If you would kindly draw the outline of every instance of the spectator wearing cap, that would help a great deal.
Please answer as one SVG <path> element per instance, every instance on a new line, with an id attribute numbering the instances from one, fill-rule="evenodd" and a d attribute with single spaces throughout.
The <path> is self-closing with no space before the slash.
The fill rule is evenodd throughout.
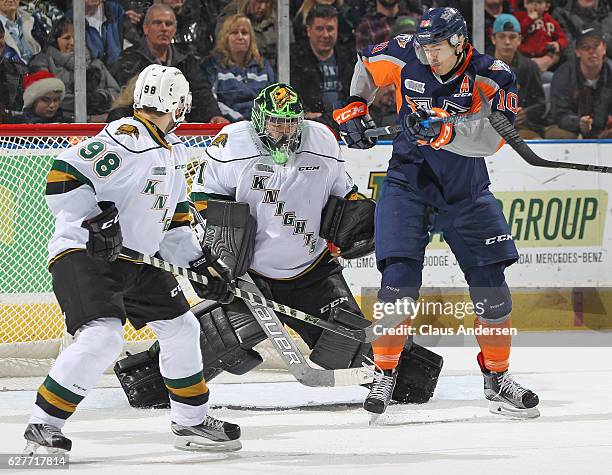
<path id="1" fill-rule="evenodd" d="M 520 52 L 534 61 L 543 73 L 558 63 L 561 55 L 561 51 L 568 47 L 569 42 L 563 30 L 557 21 L 547 11 L 549 4 L 547 0 L 523 0 L 526 10 L 522 11 L 517 11 L 515 15 L 521 26 L 522 42 L 519 48 Z"/>
<path id="2" fill-rule="evenodd" d="M 49 123 L 66 122 L 61 107 L 65 92 L 65 87 L 63 82 L 48 71 L 42 70 L 32 74 L 26 74 L 23 81 L 23 112 L 22 121 L 25 123 Z"/>
<path id="3" fill-rule="evenodd" d="M 19 7 L 19 0 L 0 0 L 0 21 L 5 31 L 5 43 L 18 54 L 20 59 L 24 64 L 28 63 L 32 56 L 41 51 L 44 39 L 40 34 L 45 31 L 44 26 L 22 7 Z"/>
<path id="4" fill-rule="evenodd" d="M 337 131 L 337 125 L 332 118 L 332 112 L 342 104 L 348 97 L 356 56 L 354 52 L 343 48 L 337 44 L 338 25 L 337 10 L 331 5 L 318 5 L 309 11 L 306 28 L 308 41 L 304 43 L 297 43 L 292 47 L 291 56 L 290 73 L 292 80 L 292 85 L 300 92 L 303 102 L 305 114 L 305 118 L 322 122 Z"/>
<path id="5" fill-rule="evenodd" d="M 19 114 L 22 108 L 22 83 L 23 77 L 26 73 L 26 67 L 21 61 L 17 53 L 5 44 L 5 32 L 0 22 L 0 84 L 3 84 L 0 88 L 0 123 L 12 123 L 16 121 L 15 116 Z"/>
<path id="6" fill-rule="evenodd" d="M 532 61 L 520 53 L 519 48 L 521 44 L 521 27 L 517 19 L 512 14 L 500 14 L 493 23 L 493 32 L 491 39 L 494 46 L 494 54 L 495 58 L 504 62 L 510 67 L 517 77 L 518 88 L 519 106 L 515 121 L 516 131 L 525 139 L 542 139 L 544 127 L 544 115 L 546 108 L 546 101 L 538 66 Z"/>
<path id="7" fill-rule="evenodd" d="M 355 34 L 356 48 L 359 50 L 366 47 L 371 44 L 378 44 L 391 39 L 391 30 L 398 18 L 402 16 L 412 16 L 416 19 L 420 18 L 421 12 L 412 11 L 405 8 L 399 1 L 389 0 L 375 0 L 375 11 L 364 16 L 355 29 Z"/>
<path id="8" fill-rule="evenodd" d="M 612 138 L 612 128 L 610 122 L 612 111 L 612 61 L 606 57 L 607 46 L 603 32 L 596 27 L 583 30 L 576 38 L 575 58 L 564 63 L 555 71 L 551 89 L 551 114 L 553 123 L 545 132 L 546 138 L 555 139 L 595 138 Z"/>
<path id="9" fill-rule="evenodd" d="M 581 31 L 591 27 L 598 27 L 606 36 L 608 56 L 612 58 L 612 13 L 607 3 L 603 0 L 564 0 L 564 4 L 555 5 L 552 15 L 559 23 L 570 41 L 570 47 L 563 51 L 566 59 L 574 59 L 574 52 L 575 42 Z"/>

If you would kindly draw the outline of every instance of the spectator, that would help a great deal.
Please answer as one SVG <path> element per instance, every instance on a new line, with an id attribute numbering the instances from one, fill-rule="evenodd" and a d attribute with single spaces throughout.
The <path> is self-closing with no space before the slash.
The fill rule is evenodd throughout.
<path id="1" fill-rule="evenodd" d="M 204 62 L 203 69 L 211 85 L 221 112 L 225 118 L 232 122 L 250 119 L 253 101 L 262 89 L 276 82 L 275 74 L 268 60 L 262 57 L 258 50 L 253 29 L 250 20 L 242 14 L 236 14 L 226 18 L 220 30 L 213 53 Z"/>
<path id="2" fill-rule="evenodd" d="M 5 32 L 5 42 L 10 47 L 18 54 L 21 61 L 26 65 L 33 56 L 41 51 L 44 39 L 38 35 L 44 32 L 44 26 L 23 8 L 19 8 L 19 0 L 0 0 L 0 21 Z"/>
<path id="3" fill-rule="evenodd" d="M 291 56 L 291 81 L 296 90 L 300 91 L 302 97 L 305 114 L 305 118 L 319 121 L 337 130 L 337 126 L 331 115 L 334 109 L 341 107 L 344 103 L 349 94 L 349 89 L 356 57 L 354 53 L 346 50 L 337 44 L 338 24 L 336 8 L 329 6 L 321 5 L 315 7 L 309 12 L 306 29 L 308 41 L 306 44 L 295 44 Z"/>
<path id="4" fill-rule="evenodd" d="M 126 15 L 132 24 L 138 28 L 138 32 L 140 33 L 142 29 L 142 22 L 147 10 L 154 2 L 153 0 L 119 0 L 120 4 L 124 10 Z"/>
<path id="5" fill-rule="evenodd" d="M 276 66 L 277 40 L 277 25 L 275 8 L 273 0 L 232 0 L 224 9 L 222 14 L 217 21 L 217 34 L 226 17 L 233 14 L 240 13 L 248 17 L 251 21 L 255 34 L 260 54 L 269 60 L 272 65 Z M 290 43 L 294 42 L 293 32 L 291 26 L 290 33 Z"/>
<path id="6" fill-rule="evenodd" d="M 559 24 L 547 11 L 549 4 L 546 0 L 524 0 L 526 11 L 518 11 L 514 14 L 521 26 L 522 43 L 519 48 L 520 52 L 534 61 L 538 66 L 542 74 L 558 63 L 561 55 L 561 51 L 568 47 L 569 41 Z M 551 77 L 553 73 L 548 73 Z"/>
<path id="7" fill-rule="evenodd" d="M 182 52 L 186 54 L 197 54 L 202 58 L 209 55 L 213 45 L 214 39 L 212 29 L 208 30 L 208 23 L 201 20 L 201 6 L 199 0 L 156 0 L 156 3 L 162 3 L 171 7 L 174 11 L 177 21 L 177 32 L 174 39 L 174 45 Z"/>
<path id="8" fill-rule="evenodd" d="M 555 72 L 551 88 L 551 112 L 554 125 L 546 128 L 546 139 L 575 139 L 579 135 L 583 138 L 612 138 L 612 131 L 610 120 L 612 113 L 612 61 L 606 57 L 606 42 L 602 31 L 597 28 L 587 28 L 576 39 L 575 59 L 566 61 Z"/>
<path id="9" fill-rule="evenodd" d="M 293 20 L 293 30 L 296 42 L 304 44 L 306 41 L 306 19 L 311 9 L 316 5 L 333 5 L 338 11 L 338 44 L 346 48 L 353 48 L 354 42 L 353 25 L 348 18 L 347 10 L 344 6 L 344 0 L 304 0 L 302 4 L 299 8 Z"/>
<path id="10" fill-rule="evenodd" d="M 15 116 L 19 115 L 23 105 L 22 90 L 21 86 L 23 78 L 26 72 L 26 66 L 23 64 L 14 50 L 7 53 L 8 46 L 5 43 L 5 33 L 1 22 L 0 24 L 0 83 L 2 86 L 0 89 L 0 123 L 12 123 L 16 121 Z"/>
<path id="11" fill-rule="evenodd" d="M 54 23 L 62 17 L 63 17 L 66 10 L 64 2 L 56 0 L 30 0 L 21 2 L 25 10 L 33 16 L 37 21 L 34 25 L 40 25 L 41 31 L 37 33 L 44 42 Z M 44 48 L 44 43 L 40 45 Z"/>
<path id="12" fill-rule="evenodd" d="M 124 41 L 134 44 L 138 42 L 140 38 L 138 31 L 119 3 L 113 0 L 85 0 L 86 32 L 86 44 L 93 59 L 100 59 L 108 66 L 112 65 L 117 60 L 124 48 Z M 70 17 L 74 16 L 71 8 L 66 14 Z"/>
<path id="13" fill-rule="evenodd" d="M 414 34 L 416 30 L 417 24 L 417 20 L 413 17 L 405 15 L 398 16 L 391 29 L 389 37 L 393 38 L 401 34 Z"/>
<path id="14" fill-rule="evenodd" d="M 570 40 L 570 47 L 563 51 L 567 59 L 574 59 L 574 52 L 575 42 L 581 31 L 591 27 L 598 27 L 606 36 L 608 56 L 612 57 L 612 14 L 605 3 L 599 3 L 599 0 L 566 0 L 565 5 L 556 6 L 553 12 L 553 16 L 557 19 L 560 25 Z"/>
<path id="15" fill-rule="evenodd" d="M 61 107 L 65 92 L 65 87 L 63 82 L 52 74 L 42 70 L 32 74 L 26 74 L 23 80 L 23 114 L 22 121 L 25 123 L 49 123 L 66 122 Z"/>
<path id="16" fill-rule="evenodd" d="M 375 5 L 375 11 L 366 15 L 356 27 L 355 32 L 356 48 L 359 50 L 370 44 L 376 44 L 381 43 L 390 39 L 390 32 L 399 15 L 404 15 L 413 16 L 418 19 L 421 13 L 411 12 L 400 8 L 399 0 L 376 0 Z"/>
<path id="17" fill-rule="evenodd" d="M 514 125 L 520 136 L 525 139 L 542 139 L 544 126 L 544 115 L 546 108 L 546 100 L 538 67 L 535 63 L 520 53 L 521 37 L 521 27 L 517 19 L 511 14 L 501 14 L 494 20 L 493 27 L 492 42 L 494 46 L 494 56 L 509 65 L 517 77 L 519 106 Z"/>
<path id="18" fill-rule="evenodd" d="M 64 17 L 55 23 L 49 36 L 45 50 L 32 58 L 28 68 L 30 73 L 40 70 L 45 70 L 51 72 L 64 83 L 66 90 L 63 106 L 65 113 L 74 114 L 75 110 L 74 101 L 74 30 L 72 19 L 68 17 Z M 98 115 L 107 113 L 110 109 L 113 99 L 119 94 L 119 85 L 101 60 L 91 58 L 87 50 L 86 66 L 87 108 L 88 115 Z"/>
<path id="19" fill-rule="evenodd" d="M 176 30 L 176 20 L 174 12 L 171 8 L 163 4 L 154 4 L 147 11 L 143 24 L 144 36 L 139 43 L 125 50 L 111 68 L 111 72 L 120 85 L 124 85 L 132 77 L 138 74 L 147 66 L 154 63 L 176 67 L 181 70 L 190 84 L 193 99 L 191 112 L 187 118 L 193 122 L 199 122 L 228 123 L 227 119 L 223 118 L 212 93 L 210 85 L 201 71 L 198 58 L 192 55 L 185 55 L 175 48 L 172 43 Z"/>
<path id="20" fill-rule="evenodd" d="M 493 33 L 493 24 L 497 16 L 501 15 L 503 13 L 512 13 L 513 11 L 508 0 L 484 0 L 485 16 L 485 51 L 490 51 L 492 48 L 491 36 Z"/>
<path id="21" fill-rule="evenodd" d="M 125 117 L 131 117 L 134 111 L 133 107 L 135 86 L 139 75 L 135 75 L 128 81 L 126 85 L 122 87 L 120 93 L 113 102 L 111 110 L 108 115 L 107 120 L 109 122 Z"/>

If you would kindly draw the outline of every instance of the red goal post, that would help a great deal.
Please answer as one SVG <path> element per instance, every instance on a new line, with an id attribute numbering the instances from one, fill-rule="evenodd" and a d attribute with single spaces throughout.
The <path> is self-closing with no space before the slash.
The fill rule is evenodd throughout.
<path id="1" fill-rule="evenodd" d="M 53 230 L 53 218 L 44 201 L 46 177 L 54 157 L 67 148 L 102 131 L 106 124 L 95 123 L 91 124 L 40 124 L 0 125 L 0 376 L 44 374 L 69 339 L 66 334 L 62 315 L 52 291 L 50 274 L 47 270 L 47 244 Z M 193 175 L 206 142 L 221 129 L 221 124 L 181 124 L 176 131 L 190 151 L 190 165 L 187 170 Z M 148 345 L 153 336 L 146 328 L 138 332 L 128 324 L 125 329 L 125 339 L 129 349 L 135 351 Z"/>

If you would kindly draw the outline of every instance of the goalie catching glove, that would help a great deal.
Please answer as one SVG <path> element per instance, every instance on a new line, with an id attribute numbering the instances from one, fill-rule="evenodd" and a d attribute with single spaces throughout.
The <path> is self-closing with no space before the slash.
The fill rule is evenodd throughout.
<path id="1" fill-rule="evenodd" d="M 203 299 L 210 300 L 214 300 L 225 304 L 229 303 L 233 300 L 235 285 L 232 280 L 232 273 L 229 267 L 205 246 L 202 250 L 204 254 L 199 258 L 190 262 L 190 268 L 195 272 L 207 278 L 208 282 L 205 286 L 191 280 L 191 285 L 198 296 Z"/>
<path id="2" fill-rule="evenodd" d="M 404 121 L 404 128 L 407 135 L 421 145 L 429 145 L 436 150 L 451 142 L 454 134 L 453 125 L 449 123 L 444 123 L 438 120 L 430 120 L 437 118 L 450 117 L 449 113 L 441 108 L 425 109 L 420 108 L 407 115 Z"/>
<path id="3" fill-rule="evenodd" d="M 375 124 L 368 112 L 368 106 L 364 99 L 356 96 L 352 96 L 348 98 L 348 103 L 344 108 L 333 111 L 333 119 L 338 123 L 340 135 L 349 148 L 364 149 L 368 149 L 374 146 L 377 142 L 377 138 L 370 138 L 366 137 L 365 132 L 370 129 L 375 128 Z"/>
<path id="4" fill-rule="evenodd" d="M 123 239 L 121 228 L 119 222 L 119 214 L 114 202 L 108 201 L 102 201 L 97 204 L 103 212 L 98 215 L 85 221 L 80 225 L 89 231 L 89 238 L 86 244 L 86 251 L 88 255 L 110 262 L 115 261 L 121 252 Z"/>
<path id="5" fill-rule="evenodd" d="M 374 251 L 374 220 L 375 202 L 370 199 L 344 199 L 337 196 L 330 196 L 328 202 L 323 210 L 321 220 L 320 236 L 340 248 L 340 256 L 346 259 L 352 259 L 366 256 Z"/>

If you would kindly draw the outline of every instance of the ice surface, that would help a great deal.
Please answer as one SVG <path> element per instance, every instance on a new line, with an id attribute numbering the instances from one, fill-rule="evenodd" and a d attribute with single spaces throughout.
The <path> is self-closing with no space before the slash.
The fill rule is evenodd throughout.
<path id="1" fill-rule="evenodd" d="M 511 371 L 520 383 L 536 391 L 541 399 L 541 418 L 524 421 L 508 420 L 490 414 L 482 394 L 482 380 L 474 360 L 475 348 L 437 348 L 445 358 L 445 366 L 433 401 L 423 406 L 391 406 L 375 427 L 368 425 L 369 417 L 359 406 L 367 391 L 362 388 L 308 388 L 300 385 L 285 373 L 258 371 L 242 377 L 225 376 L 210 383 L 214 416 L 241 424 L 243 450 L 229 454 L 205 454 L 174 450 L 166 411 L 131 409 L 112 377 L 105 376 L 98 388 L 91 391 L 63 431 L 72 439 L 71 470 L 90 474 L 183 473 L 273 473 L 310 474 L 328 473 L 407 474 L 480 473 L 525 475 L 539 473 L 612 473 L 612 348 L 513 348 Z M 43 378 L 14 379 L 0 382 L 0 422 L 3 453 L 21 452 L 24 446 L 22 435 L 35 394 L 35 388 Z"/>

